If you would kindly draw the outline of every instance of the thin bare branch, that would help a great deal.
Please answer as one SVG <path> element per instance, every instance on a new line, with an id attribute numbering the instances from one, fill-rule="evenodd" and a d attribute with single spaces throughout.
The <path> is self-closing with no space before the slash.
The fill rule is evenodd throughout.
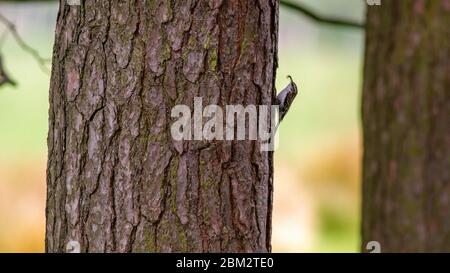
<path id="1" fill-rule="evenodd" d="M 301 13 L 307 17 L 319 23 L 325 24 L 342 27 L 361 29 L 365 29 L 365 25 L 362 23 L 357 22 L 344 19 L 336 18 L 327 18 L 319 15 L 308 9 L 300 4 L 284 0 L 280 0 L 280 5 L 298 12 Z"/>
<path id="2" fill-rule="evenodd" d="M 16 27 L 13 23 L 0 13 L 0 20 L 7 28 L 13 36 L 17 43 L 22 49 L 30 54 L 38 63 L 42 71 L 43 71 L 49 75 L 50 71 L 47 65 L 51 60 L 47 58 L 42 57 L 36 49 L 35 49 L 31 46 L 27 44 L 17 31 Z"/>

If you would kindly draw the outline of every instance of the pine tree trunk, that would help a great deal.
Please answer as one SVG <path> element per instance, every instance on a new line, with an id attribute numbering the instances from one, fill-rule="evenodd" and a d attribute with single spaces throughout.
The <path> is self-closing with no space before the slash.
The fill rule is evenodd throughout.
<path id="1" fill-rule="evenodd" d="M 369 241 L 380 241 L 382 252 L 431 252 L 450 251 L 450 72 L 450 0 L 435 1 L 415 0 L 413 1 L 382 1 L 381 7 L 369 7 L 366 52 L 365 77 L 363 100 L 364 146 L 363 181 L 363 249 Z"/>
<path id="2" fill-rule="evenodd" d="M 269 252 L 271 247 L 272 169 L 272 153 L 260 152 L 258 141 L 173 141 L 170 130 L 172 106 L 183 104 L 193 107 L 194 96 L 203 97 L 203 105 L 216 104 L 273 105 L 276 63 L 278 22 L 278 0 L 172 0 L 104 1 L 84 0 L 81 6 L 69 6 L 62 0 L 57 21 L 50 92 L 46 251 L 51 252 L 64 252 L 69 241 L 78 241 L 83 252 Z"/>

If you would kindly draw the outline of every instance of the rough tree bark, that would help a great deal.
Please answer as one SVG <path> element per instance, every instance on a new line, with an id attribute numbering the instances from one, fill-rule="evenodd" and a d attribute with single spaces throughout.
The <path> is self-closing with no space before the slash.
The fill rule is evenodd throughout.
<path id="1" fill-rule="evenodd" d="M 172 106 L 179 104 L 193 105 L 193 97 L 203 96 L 203 104 L 238 104 L 271 105 L 274 98 L 274 82 L 277 63 L 278 0 L 267 0 L 84 0 L 81 6 L 69 6 L 62 0 L 57 21 L 50 92 L 48 155 L 46 252 L 64 252 L 69 240 L 79 241 L 82 252 L 267 252 L 271 250 L 272 154 L 260 152 L 258 141 L 188 141 L 180 144 L 173 141 L 170 132 Z"/>
<path id="2" fill-rule="evenodd" d="M 370 7 L 368 12 L 365 75 L 363 102 L 364 145 L 363 182 L 363 250 L 368 241 L 376 240 L 380 242 L 383 252 L 450 251 L 450 79 L 450 0 L 435 1 L 415 0 L 413 1 L 383 1 L 381 7 Z"/>

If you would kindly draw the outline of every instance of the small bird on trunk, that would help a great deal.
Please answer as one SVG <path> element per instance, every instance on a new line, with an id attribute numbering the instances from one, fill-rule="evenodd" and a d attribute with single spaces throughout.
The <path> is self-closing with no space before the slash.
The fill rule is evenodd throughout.
<path id="1" fill-rule="evenodd" d="M 294 82 L 291 76 L 287 76 L 290 80 L 290 84 L 278 94 L 277 99 L 277 104 L 279 107 L 279 124 L 283 120 L 290 108 L 294 100 L 298 93 L 297 85 Z"/>
<path id="2" fill-rule="evenodd" d="M 278 109 L 279 113 L 278 122 L 275 127 L 272 131 L 271 136 L 269 143 L 273 145 L 273 141 L 274 137 L 275 136 L 279 126 L 289 110 L 292 104 L 298 93 L 297 85 L 296 85 L 291 76 L 287 76 L 290 80 L 290 81 L 289 85 L 282 90 L 277 96 L 276 101 L 276 105 L 278 105 Z"/>

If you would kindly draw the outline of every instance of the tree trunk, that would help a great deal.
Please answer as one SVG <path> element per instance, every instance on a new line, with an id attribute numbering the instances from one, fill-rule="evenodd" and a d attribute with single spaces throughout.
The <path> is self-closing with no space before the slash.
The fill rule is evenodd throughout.
<path id="1" fill-rule="evenodd" d="M 435 1 L 415 0 L 413 1 L 383 1 L 381 7 L 369 7 L 367 23 L 367 33 L 365 75 L 363 102 L 364 152 L 363 175 L 363 218 L 362 222 L 363 250 L 369 241 L 378 241 L 381 245 L 381 252 L 433 252 L 450 251 L 450 78 L 450 0 Z"/>
<path id="2" fill-rule="evenodd" d="M 173 122 L 170 111 L 175 105 L 184 104 L 193 107 L 194 96 L 203 97 L 203 105 L 216 104 L 220 106 L 235 104 L 271 105 L 274 99 L 278 22 L 278 0 L 163 0 L 117 1 L 84 0 L 80 6 L 69 6 L 62 0 L 57 21 L 50 92 L 50 103 L 48 172 L 46 252 L 64 252 L 69 241 L 78 241 L 83 252 L 269 252 L 271 247 L 272 169 L 272 153 L 260 152 L 258 141 L 191 141 L 177 142 L 172 139 L 170 127 Z"/>

